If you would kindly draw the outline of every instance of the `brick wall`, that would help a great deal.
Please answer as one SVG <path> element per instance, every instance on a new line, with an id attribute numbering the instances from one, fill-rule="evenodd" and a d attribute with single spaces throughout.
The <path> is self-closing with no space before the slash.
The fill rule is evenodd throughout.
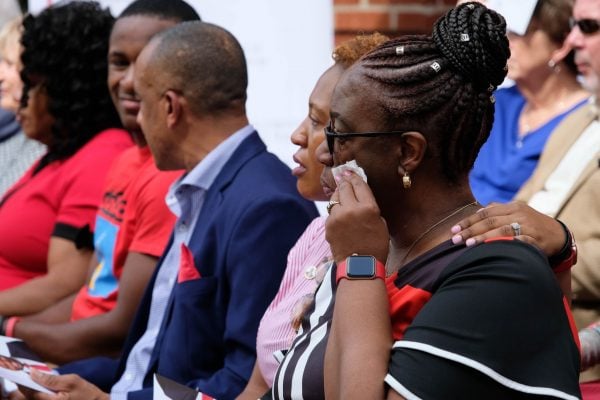
<path id="1" fill-rule="evenodd" d="M 456 0 L 334 0 L 335 30 L 335 40 L 337 44 L 354 36 L 359 33 L 369 33 L 375 31 L 391 36 L 409 33 L 430 33 L 432 25 L 441 14 L 456 3 Z"/>

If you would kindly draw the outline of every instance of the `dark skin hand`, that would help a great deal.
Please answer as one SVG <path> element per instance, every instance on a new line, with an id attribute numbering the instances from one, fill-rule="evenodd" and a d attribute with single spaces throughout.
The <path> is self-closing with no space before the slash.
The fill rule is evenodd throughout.
<path id="1" fill-rule="evenodd" d="M 129 252 L 125 261 L 119 285 L 119 294 L 116 306 L 108 312 L 91 317 L 69 322 L 73 299 L 66 300 L 64 304 L 58 304 L 31 318 L 26 318 L 15 325 L 14 336 L 26 341 L 30 347 L 46 361 L 59 364 L 97 355 L 114 355 L 118 354 L 147 284 L 155 268 L 157 259 L 151 256 L 135 252 Z M 94 269 L 97 264 L 89 268 Z"/>
<path id="2" fill-rule="evenodd" d="M 524 203 L 515 201 L 507 204 L 492 203 L 474 214 L 464 219 L 452 227 L 453 243 L 460 243 L 465 239 L 468 247 L 493 237 L 504 236 L 515 236 L 510 224 L 517 221 L 521 226 L 521 235 L 517 239 L 537 246 L 548 256 L 558 253 L 564 245 L 566 239 L 562 226 L 553 218 L 538 212 Z"/>
<path id="3" fill-rule="evenodd" d="M 244 390 L 235 400 L 255 400 L 263 396 L 269 389 L 269 387 L 265 381 L 263 376 L 257 363 L 255 363 L 250 380 L 249 379 L 248 384 Z"/>
<path id="4" fill-rule="evenodd" d="M 553 218 L 538 212 L 523 202 L 514 201 L 506 204 L 493 203 L 464 219 L 451 228 L 453 235 L 452 241 L 457 244 L 465 241 L 466 246 L 472 246 L 493 237 L 504 236 L 514 236 L 513 230 L 509 225 L 514 222 L 518 222 L 521 226 L 521 234 L 515 238 L 536 246 L 549 257 L 558 253 L 563 247 L 567 239 L 561 225 Z M 571 271 L 567 270 L 556 274 L 556 278 L 566 298 L 570 300 L 571 296 Z"/>
<path id="5" fill-rule="evenodd" d="M 337 288 L 336 299 L 331 331 L 325 357 L 325 385 L 326 399 L 351 399 L 384 398 L 384 379 L 392 343 L 391 324 L 388 312 L 388 300 L 384 282 L 380 279 L 364 281 L 354 281 L 342 279 Z M 340 203 L 332 208 L 326 224 L 326 235 L 331 247 L 335 260 L 339 262 L 353 253 L 374 255 L 379 261 L 386 261 L 389 245 L 389 233 L 370 188 L 361 178 L 352 173 L 345 173 L 331 199 Z M 354 367 L 361 364 L 360 370 Z"/>
<path id="6" fill-rule="evenodd" d="M 354 253 L 372 255 L 385 264 L 389 248 L 389 234 L 385 221 L 380 215 L 380 210 L 368 185 L 356 174 L 346 171 L 342 180 L 338 184 L 338 188 L 331 198 L 332 202 L 338 201 L 341 203 L 332 207 L 330 215 L 326 223 L 326 238 L 329 243 L 335 261 L 339 262 Z"/>
<path id="7" fill-rule="evenodd" d="M 110 396 L 106 393 L 102 392 L 99 388 L 88 382 L 76 375 L 71 374 L 67 375 L 51 375 L 32 370 L 30 375 L 33 381 L 57 393 L 49 394 L 35 391 L 20 386 L 19 389 L 26 399 L 35 400 L 108 400 Z"/>

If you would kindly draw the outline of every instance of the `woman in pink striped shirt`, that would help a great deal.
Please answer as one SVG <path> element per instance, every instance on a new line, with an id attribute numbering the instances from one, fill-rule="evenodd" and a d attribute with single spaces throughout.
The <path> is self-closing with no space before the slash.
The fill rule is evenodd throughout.
<path id="1" fill-rule="evenodd" d="M 331 254 L 325 238 L 325 217 L 318 217 L 308 227 L 288 255 L 287 267 L 278 292 L 262 318 L 257 335 L 257 360 L 250 380 L 244 391 L 237 399 L 250 399 L 255 400 L 263 395 L 270 388 L 279 364 L 274 355 L 289 347 L 294 337 L 305 306 L 311 300 L 321 277 L 327 269 Z M 333 53 L 334 65 L 327 69 L 319 79 L 310 96 L 308 115 L 291 135 L 291 142 L 300 147 L 293 157 L 298 166 L 291 172 L 298 178 L 297 187 L 301 195 L 308 199 L 316 201 L 327 201 L 331 193 L 325 193 L 320 181 L 323 165 L 317 160 L 315 152 L 320 143 L 325 139 L 324 130 L 329 121 L 329 107 L 333 90 L 342 73 L 363 55 L 389 39 L 383 35 L 375 33 L 371 35 L 361 35 L 338 46 Z"/>

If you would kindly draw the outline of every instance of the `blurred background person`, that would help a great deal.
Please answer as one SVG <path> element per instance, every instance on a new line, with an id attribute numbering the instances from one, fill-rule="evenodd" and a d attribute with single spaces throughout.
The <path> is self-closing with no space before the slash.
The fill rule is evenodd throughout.
<path id="1" fill-rule="evenodd" d="M 544 150 L 537 167 L 530 179 L 516 195 L 516 199 L 527 202 L 530 206 L 547 215 L 560 219 L 571 229 L 577 241 L 578 249 L 577 265 L 572 272 L 572 285 L 573 293 L 572 308 L 574 320 L 578 330 L 600 320 L 600 201 L 600 170 L 599 166 L 600 152 L 600 130 L 597 100 L 600 93 L 600 0 L 575 0 L 572 23 L 573 28 L 566 41 L 575 50 L 575 60 L 585 88 L 593 94 L 592 100 L 586 105 L 567 117 L 552 134 Z M 600 378 L 600 366 L 581 374 L 582 382 Z M 600 396 L 600 384 L 595 395 Z"/>
<path id="2" fill-rule="evenodd" d="M 93 248 L 91 232 L 102 193 L 106 174 L 111 163 L 122 152 L 133 144 L 127 131 L 116 128 L 122 126 L 106 86 L 108 41 L 114 18 L 95 2 L 73 2 L 49 8 L 37 16 L 29 15 L 23 20 L 21 77 L 24 83 L 19 119 L 25 135 L 46 145 L 49 151 L 0 199 L 0 316 L 19 316 L 37 312 L 78 290 L 84 282 Z"/>
<path id="3" fill-rule="evenodd" d="M 569 22 L 573 0 L 538 0 L 526 32 L 522 37 L 510 31 L 510 20 L 508 34 L 511 54 L 508 64 L 508 75 L 517 85 L 495 91 L 496 109 L 493 127 L 489 138 L 480 151 L 470 176 L 470 184 L 476 198 L 483 206 L 493 202 L 509 202 L 536 168 L 539 157 L 550 134 L 565 116 L 585 104 L 588 94 L 577 81 L 577 71 L 572 50 L 565 40 L 570 31 Z"/>
<path id="4" fill-rule="evenodd" d="M 0 28 L 4 26 L 8 22 L 13 19 L 19 17 L 21 14 L 21 9 L 19 3 L 15 0 L 2 0 L 0 3 Z"/>
<path id="5" fill-rule="evenodd" d="M 21 177 L 30 166 L 45 152 L 46 148 L 42 143 L 28 138 L 23 133 L 15 117 L 20 102 L 23 84 L 19 75 L 20 65 L 20 58 L 21 16 L 5 24 L 0 33 L 0 173 L 0 196 Z"/>

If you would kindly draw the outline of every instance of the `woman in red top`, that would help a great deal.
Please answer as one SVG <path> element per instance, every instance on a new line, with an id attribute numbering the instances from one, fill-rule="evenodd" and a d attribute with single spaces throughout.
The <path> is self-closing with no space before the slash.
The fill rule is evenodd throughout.
<path id="1" fill-rule="evenodd" d="M 24 83 L 19 119 L 26 135 L 48 146 L 48 151 L 4 196 L 0 202 L 0 316 L 24 315 L 36 312 L 75 292 L 83 284 L 92 251 L 91 233 L 107 170 L 114 158 L 133 143 L 125 130 L 117 129 L 120 123 L 106 87 L 108 38 L 114 20 L 108 10 L 103 10 L 95 3 L 75 3 L 48 8 L 38 16 L 29 15 L 23 22 L 21 77 Z"/>

